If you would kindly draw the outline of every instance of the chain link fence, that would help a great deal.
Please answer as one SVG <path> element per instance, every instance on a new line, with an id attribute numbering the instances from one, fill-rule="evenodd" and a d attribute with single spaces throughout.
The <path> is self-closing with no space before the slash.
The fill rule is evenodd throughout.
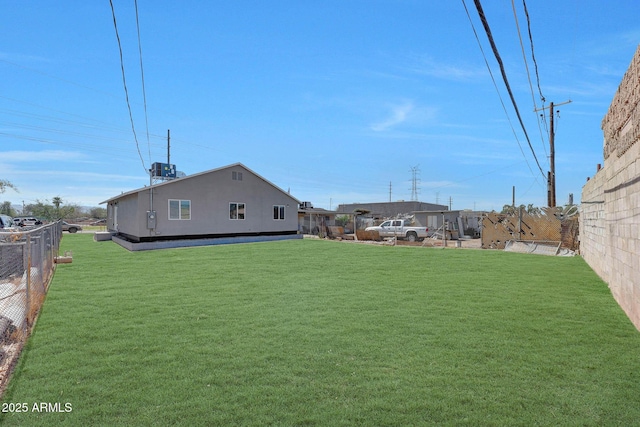
<path id="1" fill-rule="evenodd" d="M 579 238 L 578 233 L 579 217 L 577 207 L 572 206 L 561 208 L 544 208 L 538 213 L 528 213 L 522 209 L 510 214 L 492 213 L 486 214 L 482 221 L 482 249 L 505 249 L 507 242 L 532 242 L 543 244 L 556 245 L 558 249 L 562 248 L 576 252 L 579 248 Z"/>
<path id="2" fill-rule="evenodd" d="M 62 223 L 58 222 L 48 225 L 13 231 L 0 231 L 0 366 L 4 367 L 5 362 L 13 358 L 19 351 L 27 337 L 42 305 L 58 259 L 60 242 L 62 237 Z M 2 382 L 5 370 L 0 368 L 0 383 Z"/>

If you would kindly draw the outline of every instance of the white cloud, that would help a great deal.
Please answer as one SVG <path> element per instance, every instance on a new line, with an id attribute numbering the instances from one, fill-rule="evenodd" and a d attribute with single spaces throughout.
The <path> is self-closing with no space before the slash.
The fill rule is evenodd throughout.
<path id="1" fill-rule="evenodd" d="M 82 159 L 86 157 L 85 155 L 79 152 L 75 151 L 51 150 L 45 150 L 41 151 L 10 151 L 0 152 L 0 159 L 4 162 L 36 162 L 59 161 L 65 161 Z"/>
<path id="2" fill-rule="evenodd" d="M 16 53 L 0 52 L 0 60 L 9 63 L 16 66 L 23 67 L 23 66 L 16 63 L 20 62 L 28 62 L 33 63 L 50 62 L 47 58 L 39 56 Z"/>
<path id="3" fill-rule="evenodd" d="M 376 132 L 384 132 L 398 127 L 401 125 L 423 125 L 428 122 L 429 122 L 435 117 L 437 110 L 436 108 L 428 107 L 416 107 L 413 101 L 407 101 L 403 103 L 394 105 L 389 108 L 389 112 L 385 118 L 377 122 L 370 125 L 370 129 Z"/>
<path id="4" fill-rule="evenodd" d="M 406 121 L 409 114 L 414 110 L 414 106 L 412 102 L 407 102 L 401 105 L 397 105 L 392 107 L 390 113 L 387 118 L 377 123 L 371 124 L 371 129 L 377 132 L 381 132 L 393 127 Z"/>
<path id="5" fill-rule="evenodd" d="M 418 63 L 407 68 L 408 70 L 419 75 L 424 75 L 450 81 L 472 81 L 480 76 L 486 76 L 486 69 L 482 67 L 469 66 L 465 64 L 464 66 L 454 65 L 447 63 L 439 62 L 427 56 L 418 56 L 413 60 Z"/>
<path id="6" fill-rule="evenodd" d="M 51 180 L 57 179 L 70 180 L 85 183 L 90 181 L 127 182 L 132 181 L 136 186 L 135 182 L 141 182 L 145 185 L 144 176 L 126 175 L 115 173 L 92 172 L 82 171 L 68 171 L 51 169 L 49 170 L 42 170 L 14 170 L 11 175 L 24 179 L 36 179 L 41 180 L 44 178 Z"/>

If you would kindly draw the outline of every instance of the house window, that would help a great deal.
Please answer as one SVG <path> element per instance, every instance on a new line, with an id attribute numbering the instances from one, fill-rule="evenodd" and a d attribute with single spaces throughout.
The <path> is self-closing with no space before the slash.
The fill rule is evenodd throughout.
<path id="1" fill-rule="evenodd" d="M 242 172 L 232 171 L 232 180 L 242 181 L 243 177 L 243 176 Z"/>
<path id="2" fill-rule="evenodd" d="M 190 200 L 175 200 L 169 199 L 169 220 L 191 220 L 191 215 L 190 211 L 191 209 L 191 204 Z"/>
<path id="3" fill-rule="evenodd" d="M 232 220 L 244 220 L 245 218 L 245 203 L 237 203 L 233 202 L 229 205 L 230 207 L 229 211 L 230 213 L 230 217 L 228 217 Z"/>
<path id="4" fill-rule="evenodd" d="M 273 219 L 276 220 L 284 220 L 285 218 L 285 206 L 283 205 L 274 205 L 273 208 Z"/>

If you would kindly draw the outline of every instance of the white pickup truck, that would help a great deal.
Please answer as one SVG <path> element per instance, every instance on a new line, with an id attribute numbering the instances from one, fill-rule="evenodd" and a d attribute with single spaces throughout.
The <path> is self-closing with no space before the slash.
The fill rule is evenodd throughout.
<path id="1" fill-rule="evenodd" d="M 409 226 L 405 224 L 405 220 L 399 219 L 395 219 L 393 220 L 388 220 L 377 226 L 366 227 L 365 231 L 378 231 L 380 237 L 395 237 L 401 239 L 405 239 L 412 242 L 426 238 L 428 230 L 426 227 L 414 226 Z"/>

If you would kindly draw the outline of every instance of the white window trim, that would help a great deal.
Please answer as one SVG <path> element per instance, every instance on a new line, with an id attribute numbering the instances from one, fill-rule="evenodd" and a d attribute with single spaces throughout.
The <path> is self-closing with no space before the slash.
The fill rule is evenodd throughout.
<path id="1" fill-rule="evenodd" d="M 247 215 L 247 204 L 243 202 L 229 202 L 229 220 L 234 221 L 242 221 L 246 219 Z M 235 217 L 237 218 L 232 218 L 231 215 L 231 209 L 232 205 L 236 205 L 236 214 L 238 217 L 239 210 L 238 205 L 242 205 L 243 206 L 243 210 L 244 216 L 243 218 Z"/>
<path id="2" fill-rule="evenodd" d="M 168 199 L 168 219 L 171 221 L 182 221 L 191 220 L 191 200 L 181 199 Z M 172 218 L 171 215 L 171 202 L 178 202 L 178 218 Z M 188 202 L 189 204 L 189 217 L 187 218 L 183 218 L 182 215 L 182 203 L 184 202 Z"/>
<path id="3" fill-rule="evenodd" d="M 284 205 L 273 205 L 274 211 L 276 207 L 277 209 L 278 207 L 278 218 L 273 218 L 274 221 L 284 221 L 286 217 L 286 206 Z M 282 212 L 282 217 L 280 217 L 280 213 Z"/>

